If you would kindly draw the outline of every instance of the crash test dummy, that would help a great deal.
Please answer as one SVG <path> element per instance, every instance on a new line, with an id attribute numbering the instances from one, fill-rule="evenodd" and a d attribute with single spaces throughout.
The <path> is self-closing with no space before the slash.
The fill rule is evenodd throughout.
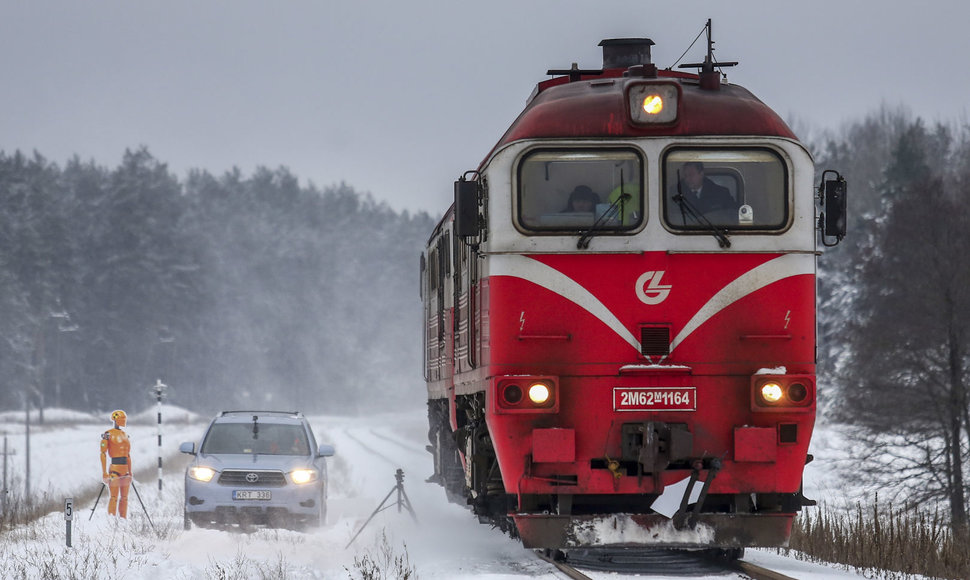
<path id="1" fill-rule="evenodd" d="M 132 470 L 130 454 L 130 442 L 127 434 L 124 430 L 127 420 L 125 412 L 121 410 L 114 410 L 111 415 L 114 426 L 102 434 L 100 446 L 103 482 L 109 486 L 110 495 L 108 506 L 108 514 L 127 518 L 127 500 L 132 478 Z"/>

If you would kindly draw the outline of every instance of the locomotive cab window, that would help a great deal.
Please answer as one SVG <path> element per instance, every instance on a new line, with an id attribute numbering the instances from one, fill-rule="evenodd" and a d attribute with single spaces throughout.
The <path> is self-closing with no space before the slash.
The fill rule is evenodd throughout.
<path id="1" fill-rule="evenodd" d="M 517 218 L 519 226 L 526 231 L 541 232 L 582 232 L 594 228 L 607 233 L 634 230 L 643 222 L 643 202 L 642 195 L 643 163 L 638 153 L 625 149 L 605 149 L 601 150 L 538 150 L 528 153 L 518 165 Z"/>
<path id="2" fill-rule="evenodd" d="M 663 215 L 665 224 L 671 229 L 685 231 L 706 231 L 712 226 L 729 231 L 778 231 L 786 228 L 789 222 L 788 179 L 786 165 L 777 153 L 766 149 L 674 149 L 665 154 L 663 166 Z"/>

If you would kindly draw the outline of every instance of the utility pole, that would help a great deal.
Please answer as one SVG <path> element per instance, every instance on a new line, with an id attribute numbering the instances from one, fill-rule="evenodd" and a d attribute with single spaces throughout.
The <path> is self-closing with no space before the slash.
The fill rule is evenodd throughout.
<path id="1" fill-rule="evenodd" d="M 57 313 L 52 313 L 50 317 L 58 320 L 57 328 L 55 360 L 55 381 L 54 406 L 61 407 L 61 372 L 62 348 L 62 334 L 79 330 L 79 326 L 71 321 L 69 314 L 65 311 Z"/>
<path id="2" fill-rule="evenodd" d="M 30 506 L 31 500 L 30 479 L 30 399 L 28 390 L 25 394 L 25 482 L 24 486 L 25 492 L 25 502 Z"/>
<path id="3" fill-rule="evenodd" d="M 6 513 L 7 497 L 9 492 L 8 485 L 8 480 L 7 476 L 8 472 L 8 456 L 15 454 L 16 451 L 8 450 L 8 438 L 5 432 L 3 438 L 3 466 L 2 489 L 0 489 L 0 513 Z"/>

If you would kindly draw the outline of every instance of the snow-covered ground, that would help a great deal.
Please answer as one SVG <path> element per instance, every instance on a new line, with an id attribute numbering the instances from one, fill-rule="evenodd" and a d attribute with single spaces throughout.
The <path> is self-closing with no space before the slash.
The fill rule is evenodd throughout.
<path id="1" fill-rule="evenodd" d="M 94 513 L 92 501 L 76 505 L 71 548 L 67 548 L 65 519 L 61 510 L 47 515 L 37 524 L 0 536 L 0 577 L 77 578 L 357 578 L 361 569 L 372 563 L 379 567 L 412 569 L 421 579 L 461 580 L 468 578 L 495 580 L 562 578 L 554 568 L 498 531 L 478 523 L 468 510 L 446 502 L 442 488 L 423 481 L 432 471 L 430 455 L 425 451 L 427 424 L 423 409 L 363 418 L 313 416 L 310 420 L 320 442 L 334 443 L 338 452 L 330 464 L 329 525 L 309 532 L 261 529 L 251 533 L 197 529 L 182 531 L 182 472 L 174 470 L 167 472 L 159 493 L 155 474 L 135 481 L 154 524 L 154 532 L 133 493 L 129 500 L 129 521 L 108 517 L 104 498 Z M 109 425 L 109 419 L 48 410 L 45 426 L 31 425 L 31 481 L 33 491 L 62 503 L 65 497 L 93 496 L 100 486 L 99 436 Z M 825 501 L 831 496 L 844 497 L 844 491 L 830 467 L 839 447 L 838 434 L 822 430 L 817 436 L 816 460 L 807 469 L 806 494 Z M 864 577 L 835 567 L 802 562 L 769 550 L 748 550 L 745 559 L 802 580 Z M 178 466 L 178 443 L 200 437 L 209 419 L 168 407 L 163 412 L 163 445 L 166 466 Z M 157 446 L 155 408 L 128 419 L 135 470 L 156 465 Z M 8 457 L 10 471 L 21 478 L 15 482 L 22 489 L 24 428 L 21 414 L 0 414 L 0 430 L 17 453 Z M 397 508 L 397 493 L 391 493 L 385 506 L 350 545 L 362 525 L 395 486 L 395 470 L 404 470 L 404 488 L 419 521 Z M 624 575 L 590 572 L 594 578 L 662 578 L 666 576 Z M 729 573 L 707 577 L 712 579 L 743 578 Z"/>

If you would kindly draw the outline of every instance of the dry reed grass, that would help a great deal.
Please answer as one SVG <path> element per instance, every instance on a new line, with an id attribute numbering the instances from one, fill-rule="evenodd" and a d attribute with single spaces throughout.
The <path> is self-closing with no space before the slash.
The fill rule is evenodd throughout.
<path id="1" fill-rule="evenodd" d="M 817 560 L 832 562 L 865 570 L 883 570 L 881 577 L 890 580 L 900 580 L 916 575 L 935 578 L 958 579 L 970 579 L 970 544 L 966 534 L 955 533 L 939 511 L 929 512 L 910 506 L 881 505 L 877 499 L 869 506 L 857 504 L 851 512 L 831 510 L 823 506 L 803 513 L 795 523 L 789 547 Z"/>

